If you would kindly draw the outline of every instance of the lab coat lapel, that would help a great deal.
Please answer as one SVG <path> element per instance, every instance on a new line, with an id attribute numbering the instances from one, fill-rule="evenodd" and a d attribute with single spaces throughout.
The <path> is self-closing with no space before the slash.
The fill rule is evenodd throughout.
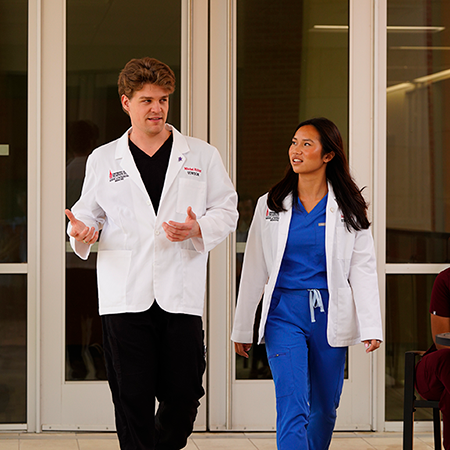
<path id="1" fill-rule="evenodd" d="M 128 141 L 128 135 L 130 130 L 126 130 L 128 131 L 119 139 L 117 144 L 115 156 L 117 160 L 120 160 L 120 164 L 123 169 L 129 176 L 132 181 L 133 181 L 146 197 L 147 201 L 151 201 L 149 196 L 133 157 L 129 148 Z"/>
<path id="2" fill-rule="evenodd" d="M 339 214 L 339 210 L 338 205 L 336 201 L 334 192 L 330 182 L 328 185 L 328 196 L 326 210 L 326 231 L 325 247 L 327 258 L 327 272 L 331 274 L 331 263 L 333 255 L 333 249 L 336 226 L 337 216 Z"/>
<path id="3" fill-rule="evenodd" d="M 292 195 L 288 195 L 283 202 L 283 206 L 286 211 L 280 213 L 280 217 L 278 233 L 277 259 L 280 263 L 283 257 L 288 236 L 290 223 L 292 215 Z"/>
<path id="4" fill-rule="evenodd" d="M 182 134 L 178 132 L 175 128 L 170 125 L 165 125 L 172 131 L 173 135 L 173 144 L 168 167 L 166 174 L 165 180 L 160 203 L 162 205 L 167 194 L 170 188 L 174 182 L 178 174 L 182 168 L 186 159 L 185 154 L 189 152 L 190 150 L 185 138 Z"/>

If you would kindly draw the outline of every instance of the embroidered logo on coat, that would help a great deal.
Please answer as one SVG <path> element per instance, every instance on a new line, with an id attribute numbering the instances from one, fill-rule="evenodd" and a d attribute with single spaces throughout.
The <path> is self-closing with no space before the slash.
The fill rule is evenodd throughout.
<path id="1" fill-rule="evenodd" d="M 184 169 L 188 176 L 189 175 L 198 177 L 201 175 L 202 171 L 202 169 L 193 167 L 184 167 Z"/>
<path id="2" fill-rule="evenodd" d="M 109 174 L 109 182 L 116 182 L 121 181 L 130 176 L 124 171 L 122 171 L 112 172 L 110 169 Z"/>
<path id="3" fill-rule="evenodd" d="M 275 222 L 279 221 L 279 213 L 272 211 L 267 208 L 266 212 L 266 216 L 265 219 L 270 221 L 271 222 Z"/>

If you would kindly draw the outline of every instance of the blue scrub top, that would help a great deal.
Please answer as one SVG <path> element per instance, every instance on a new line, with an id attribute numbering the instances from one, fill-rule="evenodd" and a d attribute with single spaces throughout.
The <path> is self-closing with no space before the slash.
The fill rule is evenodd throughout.
<path id="1" fill-rule="evenodd" d="M 282 262 L 276 284 L 276 288 L 293 289 L 327 289 L 326 259 L 325 250 L 326 209 L 328 193 L 314 208 L 309 214 L 306 210 L 297 196 L 297 202 L 293 205 L 292 214 L 287 242 Z"/>

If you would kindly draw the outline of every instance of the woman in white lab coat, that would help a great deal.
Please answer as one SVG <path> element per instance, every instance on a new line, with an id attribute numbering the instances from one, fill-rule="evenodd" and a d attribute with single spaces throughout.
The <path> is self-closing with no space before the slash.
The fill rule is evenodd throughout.
<path id="1" fill-rule="evenodd" d="M 289 149 L 290 165 L 285 177 L 258 201 L 247 242 L 232 338 L 237 354 L 246 357 L 251 346 L 255 312 L 264 291 L 258 344 L 264 339 L 277 395 L 277 444 L 279 450 L 305 449 L 314 450 L 327 450 L 330 443 L 343 383 L 343 376 L 347 346 L 363 342 L 368 353 L 377 349 L 382 339 L 382 330 L 375 257 L 366 203 L 350 174 L 341 136 L 335 124 L 324 118 L 316 118 L 301 123 L 296 130 Z"/>

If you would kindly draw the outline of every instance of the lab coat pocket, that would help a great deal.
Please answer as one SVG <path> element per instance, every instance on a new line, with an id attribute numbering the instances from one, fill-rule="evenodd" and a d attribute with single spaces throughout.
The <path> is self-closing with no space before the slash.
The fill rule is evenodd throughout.
<path id="1" fill-rule="evenodd" d="M 196 215 L 200 217 L 204 215 L 206 211 L 206 182 L 192 179 L 180 178 L 178 186 L 177 209 L 176 212 L 185 215 L 188 207 L 190 206 Z"/>
<path id="2" fill-rule="evenodd" d="M 270 354 L 268 358 L 275 385 L 276 395 L 277 398 L 284 397 L 292 394 L 294 389 L 294 381 L 290 350 L 288 349 L 283 349 L 282 351 Z"/>
<path id="3" fill-rule="evenodd" d="M 357 321 L 355 304 L 354 304 L 352 291 L 350 287 L 338 288 L 337 325 L 338 335 L 341 340 L 355 339 L 355 327 L 357 327 L 358 321 Z"/>
<path id="4" fill-rule="evenodd" d="M 182 248 L 181 253 L 183 268 L 183 289 L 184 287 L 183 297 L 187 303 L 192 302 L 192 299 L 199 298 L 203 299 L 205 293 L 206 287 L 205 281 L 206 279 L 207 255 L 198 252 L 193 249 L 191 250 Z M 203 304 L 199 306 L 203 307 Z"/>
<path id="5" fill-rule="evenodd" d="M 105 250 L 98 252 L 97 270 L 98 280 L 99 297 L 100 303 L 106 302 L 111 306 L 116 306 L 125 305 L 126 301 L 126 289 L 131 260 L 131 250 Z"/>

